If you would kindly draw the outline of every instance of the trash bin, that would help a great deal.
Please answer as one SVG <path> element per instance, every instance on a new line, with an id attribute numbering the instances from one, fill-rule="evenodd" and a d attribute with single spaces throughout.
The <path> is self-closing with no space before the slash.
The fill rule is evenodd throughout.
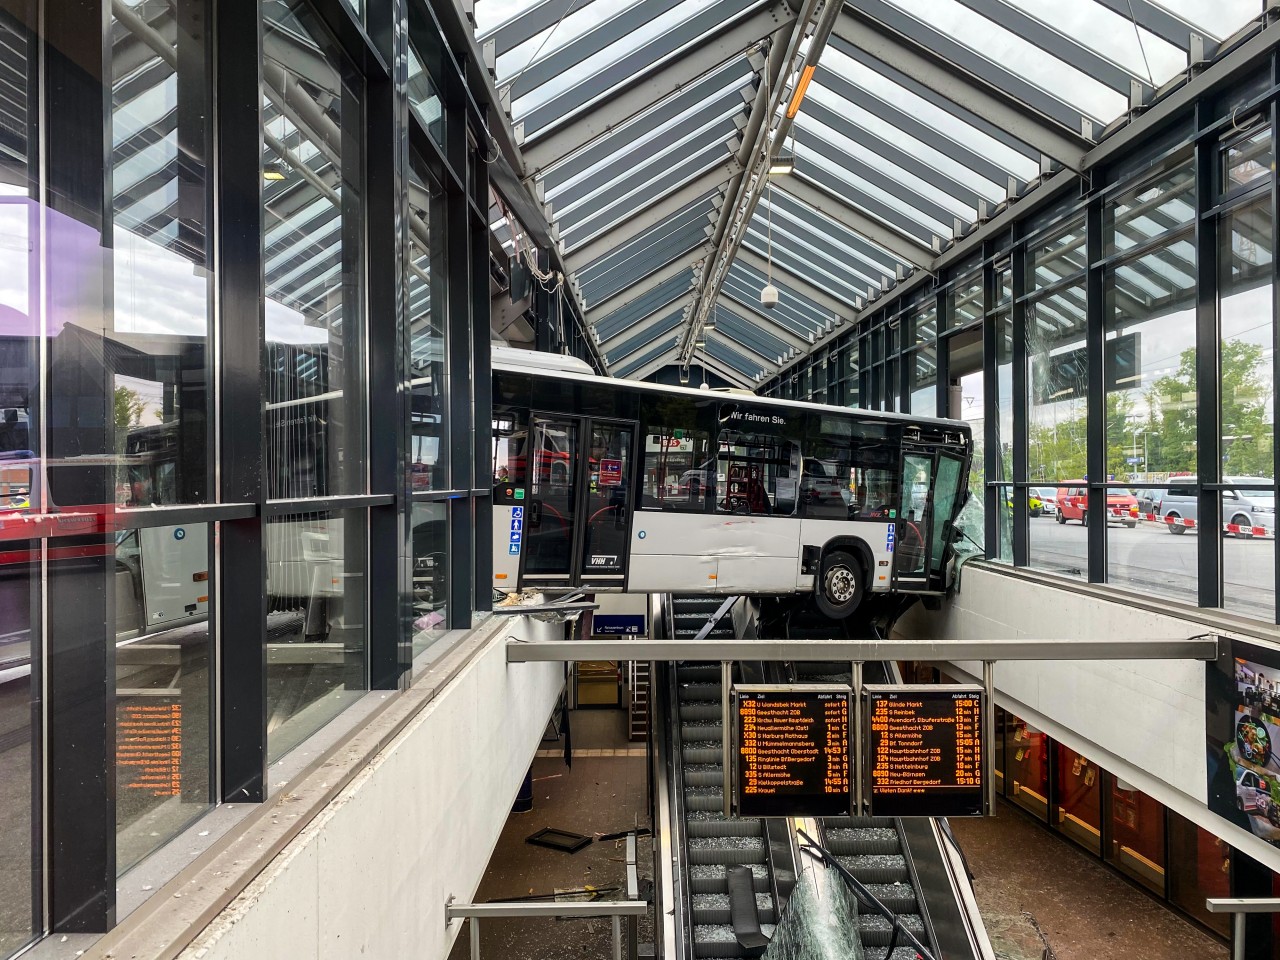
<path id="1" fill-rule="evenodd" d="M 531 811 L 533 807 L 533 788 L 532 767 L 524 779 L 512 808 L 512 813 L 522 813 Z"/>

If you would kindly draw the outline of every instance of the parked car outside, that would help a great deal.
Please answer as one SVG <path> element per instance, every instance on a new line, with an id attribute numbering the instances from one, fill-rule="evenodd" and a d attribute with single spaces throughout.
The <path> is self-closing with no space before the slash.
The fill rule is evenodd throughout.
<path id="1" fill-rule="evenodd" d="M 1236 525 L 1241 528 L 1263 528 L 1268 536 L 1275 533 L 1275 502 L 1272 490 L 1227 489 L 1222 490 L 1222 517 L 1224 523 Z M 1171 534 L 1182 535 L 1188 530 L 1185 525 L 1173 521 L 1188 520 L 1198 524 L 1198 486 L 1196 477 L 1181 477 L 1172 481 L 1168 490 L 1163 493 L 1154 510 L 1164 520 Z M 1270 478 L 1233 476 L 1224 478 L 1224 482 L 1241 486 L 1255 485 L 1270 485 L 1274 482 Z M 1240 539 L 1250 539 L 1253 533 L 1240 531 L 1233 535 Z"/>
<path id="2" fill-rule="evenodd" d="M 1058 522 L 1064 524 L 1069 520 L 1079 520 L 1083 525 L 1088 523 L 1088 505 L 1087 488 L 1083 480 L 1069 482 L 1057 490 Z M 1131 529 L 1137 526 L 1137 501 L 1133 495 L 1123 490 L 1109 489 L 1106 496 L 1107 512 L 1106 523 L 1121 523 Z"/>
<path id="3" fill-rule="evenodd" d="M 1057 492 L 1055 488 L 1043 487 L 1029 489 L 1029 505 L 1032 516 L 1038 516 L 1042 514 L 1048 516 L 1054 516 L 1058 513 L 1057 498 Z M 1035 507 L 1036 501 L 1039 501 L 1039 508 Z"/>
<path id="4" fill-rule="evenodd" d="M 1261 812 L 1265 809 L 1264 804 L 1270 800 L 1270 791 L 1265 780 L 1253 771 L 1242 766 L 1237 769 L 1236 785 L 1237 801 L 1237 808 L 1244 812 Z"/>

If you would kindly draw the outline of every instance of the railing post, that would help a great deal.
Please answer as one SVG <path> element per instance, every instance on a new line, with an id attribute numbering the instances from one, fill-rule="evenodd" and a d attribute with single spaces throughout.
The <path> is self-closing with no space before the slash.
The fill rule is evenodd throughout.
<path id="1" fill-rule="evenodd" d="M 472 916 L 469 920 L 470 928 L 470 952 L 471 960 L 480 960 L 480 919 Z"/>
<path id="2" fill-rule="evenodd" d="M 614 914 L 612 917 L 613 955 L 614 960 L 623 960 L 622 953 L 622 936 L 621 915 Z"/>

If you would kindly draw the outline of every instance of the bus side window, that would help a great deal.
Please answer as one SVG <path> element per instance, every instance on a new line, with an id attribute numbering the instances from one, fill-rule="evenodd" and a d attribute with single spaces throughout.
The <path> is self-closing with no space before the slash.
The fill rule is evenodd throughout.
<path id="1" fill-rule="evenodd" d="M 725 513 L 758 515 L 789 516 L 795 514 L 799 493 L 800 455 L 798 445 L 790 441 L 766 435 L 747 434 L 734 430 L 722 430 L 719 437 L 718 472 L 724 475 L 724 483 L 717 493 L 717 511 Z"/>
<path id="2" fill-rule="evenodd" d="M 708 450 L 709 438 L 706 432 L 689 427 L 651 426 L 644 437 L 644 471 L 640 506 L 644 508 L 697 513 L 704 512 L 708 493 L 717 487 L 716 465 Z"/>

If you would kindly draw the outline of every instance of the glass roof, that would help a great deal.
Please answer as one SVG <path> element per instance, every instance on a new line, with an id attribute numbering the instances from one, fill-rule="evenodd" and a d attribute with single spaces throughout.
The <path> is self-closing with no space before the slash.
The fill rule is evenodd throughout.
<path id="1" fill-rule="evenodd" d="M 774 178 L 745 224 L 730 222 L 760 178 L 742 174 L 765 135 L 763 71 L 770 60 L 785 66 L 789 84 L 818 34 L 787 5 L 755 0 L 476 0 L 478 39 L 495 45 L 498 86 L 510 95 L 513 119 L 523 125 L 526 172 L 541 183 L 612 373 L 643 378 L 676 361 L 691 316 L 710 316 L 712 299 L 721 318 L 698 353 L 721 374 L 747 385 L 776 371 L 780 356 L 806 349 L 834 323 L 849 320 L 900 271 L 928 267 L 951 238 L 1056 167 L 1072 165 L 1126 112 L 1135 82 L 1145 98 L 1187 71 L 1192 33 L 1203 38 L 1209 52 L 1261 14 L 1256 0 L 851 0 L 841 7 L 828 40 L 816 49 L 816 71 L 782 150 L 794 156 L 794 172 Z M 1111 232 L 1113 250 L 1140 245 L 1184 221 L 1184 183 L 1176 176 L 1133 198 L 1132 211 Z M 1189 267 L 1176 243 L 1138 275 L 1115 278 L 1126 295 L 1150 303 L 1179 290 Z M 1069 243 L 1034 261 L 1041 286 L 1072 274 L 1084 250 Z M 758 292 L 770 280 L 782 293 L 776 309 L 761 308 Z M 735 258 L 703 291 L 704 275 L 728 248 Z M 1040 315 L 1071 305 L 1060 297 Z"/>

